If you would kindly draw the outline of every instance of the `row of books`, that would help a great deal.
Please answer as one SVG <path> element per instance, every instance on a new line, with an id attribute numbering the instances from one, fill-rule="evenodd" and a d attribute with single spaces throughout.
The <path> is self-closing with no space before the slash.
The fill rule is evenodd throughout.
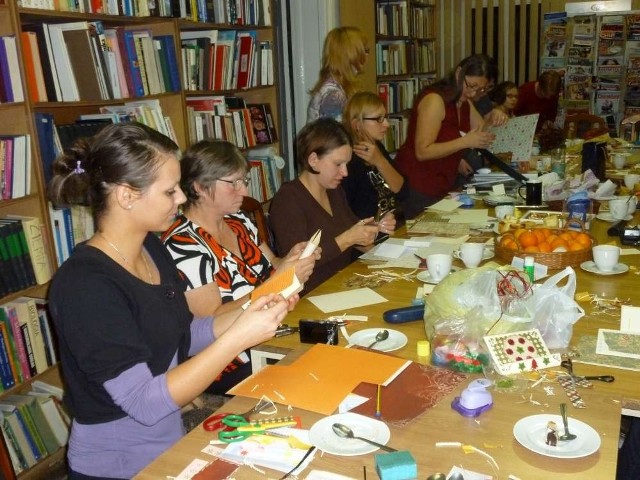
<path id="1" fill-rule="evenodd" d="M 146 17 L 153 16 L 184 18 L 196 21 L 223 24 L 271 26 L 271 19 L 270 0 L 117 0 L 18 0 L 18 5 L 23 8 L 28 8 L 87 13 L 95 13 L 112 15 Z"/>
<path id="2" fill-rule="evenodd" d="M 12 301 L 0 305 L 0 388 L 4 391 L 22 383 L 43 372 L 57 363 L 56 343 L 46 300 L 30 297 L 20 297 Z"/>
<path id="3" fill-rule="evenodd" d="M 395 0 L 391 1 L 378 2 L 376 9 L 377 33 L 381 35 L 398 36 L 411 36 L 421 38 L 433 38 L 435 34 L 434 9 L 422 2 L 419 4 L 405 0 Z"/>
<path id="4" fill-rule="evenodd" d="M 14 199 L 23 197 L 31 193 L 31 144 L 29 135 L 19 135 L 15 136 L 0 136 L 0 196 L 2 200 Z"/>
<path id="5" fill-rule="evenodd" d="M 62 389 L 36 379 L 31 385 L 31 389 L 21 394 L 11 394 L 0 399 L 0 415 L 1 431 L 16 475 L 33 466 L 41 459 L 56 452 L 67 444 L 69 436 L 70 420 L 69 416 L 62 404 Z"/>
<path id="6" fill-rule="evenodd" d="M 378 76 L 387 75 L 402 75 L 412 73 L 430 73 L 436 71 L 435 54 L 435 41 L 423 41 L 411 42 L 400 40 L 394 40 L 392 41 L 379 41 L 376 45 L 376 73 Z"/>
<path id="7" fill-rule="evenodd" d="M 270 105 L 266 103 L 260 104 L 246 104 L 244 100 L 238 97 L 210 96 L 206 97 L 188 97 L 186 102 L 189 122 L 190 143 L 206 139 L 216 139 L 229 141 L 240 148 L 249 148 L 259 145 L 265 145 L 277 142 L 277 135 Z"/>
<path id="8" fill-rule="evenodd" d="M 418 79 L 414 77 L 409 79 L 396 81 L 385 82 L 381 82 L 377 84 L 378 95 L 384 103 L 388 113 L 394 113 L 413 108 L 414 100 L 419 92 L 419 83 Z"/>
<path id="9" fill-rule="evenodd" d="M 44 238 L 41 220 L 36 217 L 9 215 L 0 219 L 0 297 L 25 289 L 31 286 L 44 284 L 51 279 L 51 268 Z"/>
<path id="10" fill-rule="evenodd" d="M 272 148 L 261 148 L 252 150 L 247 153 L 247 158 L 251 166 L 249 173 L 251 181 L 249 185 L 249 195 L 259 201 L 263 203 L 271 199 L 282 185 L 282 168 L 284 165 L 284 161 L 280 162 L 280 159 Z"/>
<path id="11" fill-rule="evenodd" d="M 185 90 L 226 90 L 245 89 L 251 87 L 273 85 L 273 62 L 272 43 L 268 41 L 258 41 L 256 30 L 206 30 L 204 31 L 184 31 L 180 33 L 183 71 L 183 77 L 186 83 Z"/>
<path id="12" fill-rule="evenodd" d="M 24 94 L 21 80 L 15 36 L 13 35 L 0 36 L 0 103 L 20 102 L 24 101 Z"/>
<path id="13" fill-rule="evenodd" d="M 76 245 L 89 239 L 95 233 L 95 226 L 90 207 L 80 206 L 76 206 L 60 208 L 55 208 L 49 203 L 49 213 L 54 242 L 57 266 L 60 266 L 72 253 Z"/>
<path id="14" fill-rule="evenodd" d="M 403 145 L 406 139 L 408 130 L 409 120 L 408 115 L 399 114 L 389 115 L 388 119 L 389 127 L 382 142 L 388 152 L 395 152 Z"/>
<path id="15" fill-rule="evenodd" d="M 104 28 L 101 21 L 80 21 L 67 23 L 30 25 L 21 33 L 24 47 L 24 62 L 30 96 L 34 102 L 56 101 L 103 100 L 137 97 L 180 90 L 179 73 L 173 35 L 154 36 L 148 29 L 126 30 L 122 27 Z"/>

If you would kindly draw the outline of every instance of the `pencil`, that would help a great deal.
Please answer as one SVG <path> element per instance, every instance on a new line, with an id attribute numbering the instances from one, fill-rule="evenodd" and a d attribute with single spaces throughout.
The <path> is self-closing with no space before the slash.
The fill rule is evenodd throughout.
<path id="1" fill-rule="evenodd" d="M 376 414 L 375 412 L 376 417 L 381 417 L 381 386 L 382 385 L 378 384 L 377 389 L 377 395 L 376 410 Z"/>

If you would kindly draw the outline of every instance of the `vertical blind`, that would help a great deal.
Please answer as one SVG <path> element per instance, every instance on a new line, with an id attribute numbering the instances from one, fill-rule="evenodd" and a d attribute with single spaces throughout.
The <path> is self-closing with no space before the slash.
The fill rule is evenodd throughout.
<path id="1" fill-rule="evenodd" d="M 564 11 L 564 1 L 554 0 L 437 0 L 440 14 L 438 28 L 439 48 L 440 46 L 438 72 L 441 77 L 450 71 L 465 57 L 477 53 L 484 53 L 491 56 L 497 60 L 500 70 L 499 80 L 510 80 L 518 84 L 535 79 L 538 74 L 540 40 L 539 35 L 544 14 L 548 12 Z"/>

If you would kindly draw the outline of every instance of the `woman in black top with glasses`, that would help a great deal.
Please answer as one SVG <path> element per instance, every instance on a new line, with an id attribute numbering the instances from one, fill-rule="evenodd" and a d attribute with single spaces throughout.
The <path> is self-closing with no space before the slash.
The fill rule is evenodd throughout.
<path id="1" fill-rule="evenodd" d="M 343 123 L 354 143 L 351 161 L 347 165 L 348 175 L 341 183 L 346 194 L 348 203 L 355 214 L 361 218 L 367 218 L 393 211 L 397 219 L 400 213 L 400 203 L 408 197 L 408 181 L 394 168 L 393 161 L 381 141 L 385 136 L 389 126 L 385 105 L 375 93 L 363 91 L 353 95 L 346 105 L 343 114 Z"/>

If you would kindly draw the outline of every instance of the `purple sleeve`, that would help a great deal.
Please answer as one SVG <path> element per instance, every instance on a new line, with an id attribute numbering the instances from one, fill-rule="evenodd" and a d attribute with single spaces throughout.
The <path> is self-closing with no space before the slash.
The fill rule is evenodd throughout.
<path id="1" fill-rule="evenodd" d="M 192 356 L 197 354 L 216 340 L 215 339 L 213 331 L 213 325 L 214 317 L 205 317 L 203 318 L 195 318 L 191 323 L 191 343 L 188 355 Z"/>
<path id="2" fill-rule="evenodd" d="M 139 363 L 124 371 L 116 377 L 105 382 L 103 386 L 116 404 L 133 419 L 146 426 L 151 426 L 180 408 L 169 395 L 165 374 L 153 377 L 146 363 Z M 177 362 L 175 356 L 171 363 L 173 367 Z"/>

